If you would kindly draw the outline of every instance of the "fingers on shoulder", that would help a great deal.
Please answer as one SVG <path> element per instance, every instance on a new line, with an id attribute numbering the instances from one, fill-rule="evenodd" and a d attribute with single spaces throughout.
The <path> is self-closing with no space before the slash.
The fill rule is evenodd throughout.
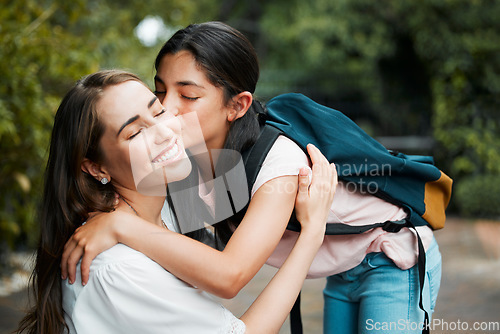
<path id="1" fill-rule="evenodd" d="M 322 191 L 329 191 L 337 186 L 338 178 L 336 167 L 334 163 L 330 163 L 327 159 L 315 145 L 309 144 L 307 148 L 310 156 L 313 163 L 312 169 L 313 173 L 313 183 Z"/>
<path id="2" fill-rule="evenodd" d="M 307 146 L 307 150 L 313 164 L 326 163 L 328 163 L 328 160 L 326 158 L 316 146 L 312 144 L 308 144 Z"/>

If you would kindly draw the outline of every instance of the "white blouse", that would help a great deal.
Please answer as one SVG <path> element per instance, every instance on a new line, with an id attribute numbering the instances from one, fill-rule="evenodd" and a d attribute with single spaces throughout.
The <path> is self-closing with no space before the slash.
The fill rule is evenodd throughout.
<path id="1" fill-rule="evenodd" d="M 67 280 L 62 281 L 63 305 L 65 320 L 69 327 L 69 333 L 87 334 L 102 333 L 110 334 L 165 333 L 185 334 L 198 333 L 230 333 L 237 334 L 245 332 L 245 324 L 213 299 L 210 295 L 183 282 L 165 270 L 159 265 L 144 255 L 122 244 L 119 244 L 97 256 L 91 264 L 89 281 L 85 287 L 81 285 L 80 265 L 78 263 L 76 281 L 71 285 Z"/>

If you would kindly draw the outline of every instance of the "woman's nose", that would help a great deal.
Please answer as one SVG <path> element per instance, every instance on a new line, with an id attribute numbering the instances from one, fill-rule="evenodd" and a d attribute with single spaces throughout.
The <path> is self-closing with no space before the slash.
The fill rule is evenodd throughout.
<path id="1" fill-rule="evenodd" d="M 166 120 L 158 123 L 152 127 L 152 134 L 154 137 L 154 143 L 158 145 L 168 141 L 173 137 L 175 133 L 172 129 L 168 124 L 170 120 Z"/>

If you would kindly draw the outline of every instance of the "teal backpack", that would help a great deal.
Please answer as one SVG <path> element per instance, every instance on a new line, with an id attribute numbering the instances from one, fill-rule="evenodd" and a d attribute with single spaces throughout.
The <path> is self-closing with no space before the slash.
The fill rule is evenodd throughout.
<path id="1" fill-rule="evenodd" d="M 335 223 L 326 225 L 326 234 L 332 235 L 347 234 L 359 234 L 378 227 L 390 232 L 397 232 L 404 227 L 413 228 L 426 225 L 435 230 L 443 228 L 445 221 L 445 211 L 451 196 L 452 180 L 435 166 L 432 157 L 408 155 L 388 150 L 367 134 L 351 120 L 341 112 L 319 104 L 301 94 L 290 93 L 278 96 L 269 101 L 259 113 L 265 120 L 259 137 L 254 145 L 242 154 L 248 183 L 250 190 L 270 149 L 279 135 L 284 135 L 292 140 L 307 153 L 306 146 L 311 143 L 318 147 L 328 160 L 336 165 L 339 180 L 353 184 L 359 191 L 364 191 L 403 208 L 407 214 L 407 219 L 400 221 L 375 222 L 369 225 L 357 226 Z M 427 312 L 423 309 L 422 298 L 422 291 L 425 275 L 425 251 L 417 232 L 419 252 L 418 264 L 420 284 L 420 307 L 425 313 L 425 324 L 429 321 Z M 300 295 L 291 313 L 292 333 L 302 333 L 302 326 L 300 316 Z M 293 214 L 287 228 L 294 231 L 300 231 L 300 225 Z M 424 333 L 428 333 L 428 328 L 424 328 Z"/>

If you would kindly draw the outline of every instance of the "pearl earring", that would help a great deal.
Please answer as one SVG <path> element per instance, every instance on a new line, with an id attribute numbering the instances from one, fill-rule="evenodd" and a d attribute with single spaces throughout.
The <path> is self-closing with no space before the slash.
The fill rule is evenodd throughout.
<path id="1" fill-rule="evenodd" d="M 108 183 L 110 181 L 108 179 L 104 177 L 105 178 L 103 178 L 99 181 L 104 185 Z"/>

